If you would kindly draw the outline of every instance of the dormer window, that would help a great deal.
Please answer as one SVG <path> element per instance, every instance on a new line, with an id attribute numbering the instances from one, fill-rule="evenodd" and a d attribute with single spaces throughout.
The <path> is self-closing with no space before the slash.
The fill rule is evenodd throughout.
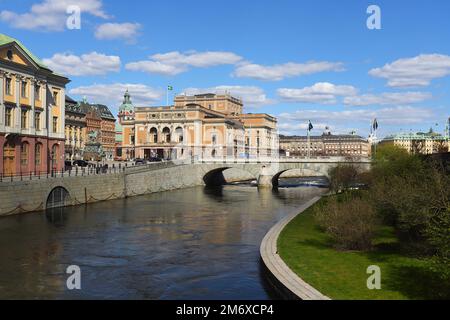
<path id="1" fill-rule="evenodd" d="M 7 56 L 8 60 L 12 60 L 13 58 L 13 54 L 12 50 L 8 50 L 7 52 Z"/>

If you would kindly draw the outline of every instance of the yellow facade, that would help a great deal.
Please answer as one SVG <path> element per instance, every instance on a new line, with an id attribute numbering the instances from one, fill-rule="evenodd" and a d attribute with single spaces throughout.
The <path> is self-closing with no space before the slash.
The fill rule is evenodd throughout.
<path id="1" fill-rule="evenodd" d="M 157 157 L 175 159 L 190 157 L 205 158 L 225 158 L 264 157 L 277 155 L 278 147 L 276 129 L 276 119 L 266 114 L 242 114 L 243 106 L 242 101 L 229 95 L 217 95 L 209 94 L 194 96 L 176 96 L 174 106 L 154 107 L 142 107 L 130 108 L 130 97 L 126 94 L 124 103 L 120 109 L 119 116 L 123 134 L 122 155 L 124 159 Z"/>

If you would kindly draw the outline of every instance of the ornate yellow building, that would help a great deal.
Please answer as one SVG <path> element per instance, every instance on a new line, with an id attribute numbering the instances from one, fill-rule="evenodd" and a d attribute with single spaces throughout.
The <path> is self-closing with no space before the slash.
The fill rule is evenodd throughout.
<path id="1" fill-rule="evenodd" d="M 123 128 L 122 157 L 124 159 L 159 157 L 165 159 L 176 159 L 193 157 L 200 158 L 257 158 L 275 156 L 278 150 L 278 143 L 276 131 L 276 118 L 266 114 L 243 114 L 243 101 L 228 94 L 219 95 L 215 94 L 207 94 L 191 96 L 176 96 L 174 106 L 148 107 L 134 107 L 127 91 L 119 111 L 119 120 Z"/>
<path id="2" fill-rule="evenodd" d="M 63 76 L 57 74 L 50 70 L 19 41 L 0 33 L 0 174 L 6 175 L 39 173 L 63 169 L 64 161 L 65 95 L 65 86 L 70 80 Z"/>

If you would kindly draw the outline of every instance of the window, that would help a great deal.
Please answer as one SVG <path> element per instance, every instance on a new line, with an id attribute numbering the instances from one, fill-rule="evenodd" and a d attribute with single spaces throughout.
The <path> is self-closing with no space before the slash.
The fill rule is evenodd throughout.
<path id="1" fill-rule="evenodd" d="M 6 107 L 5 110 L 5 125 L 9 127 L 12 125 L 12 108 L 8 107 Z"/>
<path id="2" fill-rule="evenodd" d="M 22 109 L 21 112 L 21 128 L 23 129 L 27 128 L 27 117 L 28 113 L 26 109 Z"/>
<path id="3" fill-rule="evenodd" d="M 12 60 L 13 58 L 13 54 L 12 50 L 8 50 L 7 52 L 7 56 L 8 60 Z"/>
<path id="4" fill-rule="evenodd" d="M 58 117 L 53 117 L 52 126 L 53 133 L 57 133 L 58 119 Z"/>
<path id="5" fill-rule="evenodd" d="M 27 96 L 27 83 L 26 81 L 22 81 L 21 84 L 21 96 L 22 98 L 26 98 Z"/>
<path id="6" fill-rule="evenodd" d="M 35 166 L 38 167 L 41 165 L 41 157 L 42 149 L 42 145 L 38 143 L 38 144 L 35 145 Z"/>
<path id="7" fill-rule="evenodd" d="M 12 95 L 12 90 L 10 89 L 12 89 L 11 85 L 12 81 L 11 78 L 6 78 L 5 85 L 6 89 L 5 87 L 6 95 Z"/>
<path id="8" fill-rule="evenodd" d="M 38 132 L 40 129 L 40 112 L 36 112 L 35 115 L 35 128 Z"/>
<path id="9" fill-rule="evenodd" d="M 35 85 L 35 100 L 40 100 L 40 85 Z"/>
<path id="10" fill-rule="evenodd" d="M 21 153 L 20 157 L 21 165 L 27 165 L 28 163 L 28 143 L 23 143 L 21 146 Z"/>
<path id="11" fill-rule="evenodd" d="M 53 93 L 53 99 L 54 105 L 58 105 L 58 93 L 59 92 L 55 91 Z"/>
<path id="12" fill-rule="evenodd" d="M 158 136 L 157 129 L 155 128 L 151 128 L 150 130 L 151 142 L 153 143 L 157 143 L 158 141 Z"/>

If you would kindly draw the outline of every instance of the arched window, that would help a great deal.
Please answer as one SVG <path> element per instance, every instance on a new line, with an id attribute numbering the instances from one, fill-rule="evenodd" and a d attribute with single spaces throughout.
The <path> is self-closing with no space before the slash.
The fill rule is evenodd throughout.
<path id="1" fill-rule="evenodd" d="M 28 164 L 29 146 L 27 142 L 23 142 L 21 146 L 21 152 L 20 157 L 21 165 L 23 165 L 23 166 Z"/>
<path id="2" fill-rule="evenodd" d="M 183 128 L 179 127 L 178 126 L 175 130 L 176 135 L 177 139 L 178 142 L 181 143 L 184 141 L 183 132 Z"/>
<path id="3" fill-rule="evenodd" d="M 58 147 L 56 143 L 54 146 L 53 144 L 51 156 L 52 160 L 57 160 L 58 156 Z"/>
<path id="4" fill-rule="evenodd" d="M 156 128 L 151 128 L 150 131 L 151 142 L 153 143 L 157 143 L 158 141 L 158 132 Z"/>
<path id="5" fill-rule="evenodd" d="M 167 143 L 170 143 L 171 141 L 171 136 L 170 129 L 167 127 L 165 127 L 162 132 L 164 137 L 164 141 Z"/>
<path id="6" fill-rule="evenodd" d="M 56 170 L 57 168 L 57 160 L 59 155 L 58 154 L 58 146 L 56 143 L 52 148 L 50 157 L 51 159 L 51 168 L 52 170 Z"/>
<path id="7" fill-rule="evenodd" d="M 42 160 L 41 162 L 42 154 L 42 144 L 38 143 L 35 146 L 35 167 L 38 168 L 41 166 Z"/>

